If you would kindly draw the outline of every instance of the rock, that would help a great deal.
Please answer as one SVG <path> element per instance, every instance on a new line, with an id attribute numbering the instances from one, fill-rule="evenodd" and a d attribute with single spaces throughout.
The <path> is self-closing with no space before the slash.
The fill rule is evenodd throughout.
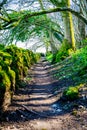
<path id="1" fill-rule="evenodd" d="M 86 110 L 86 108 L 84 106 L 80 105 L 79 104 L 79 109 Z"/>
<path id="2" fill-rule="evenodd" d="M 81 105 L 79 105 L 79 108 L 83 108 L 83 106 Z"/>
<path id="3" fill-rule="evenodd" d="M 68 108 L 68 105 L 66 105 L 62 108 L 65 110 L 68 110 L 69 106 Z"/>
<path id="4" fill-rule="evenodd" d="M 56 112 L 61 112 L 62 110 L 61 109 L 57 109 Z"/>
<path id="5" fill-rule="evenodd" d="M 52 107 L 52 108 L 56 109 L 58 107 L 57 104 L 53 104 Z"/>

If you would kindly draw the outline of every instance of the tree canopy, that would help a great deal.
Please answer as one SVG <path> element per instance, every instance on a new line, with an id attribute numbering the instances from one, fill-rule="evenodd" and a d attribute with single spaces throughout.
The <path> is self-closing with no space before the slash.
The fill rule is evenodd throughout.
<path id="1" fill-rule="evenodd" d="M 40 0 L 24 0 L 26 1 L 20 0 L 14 1 L 16 0 L 2 0 L 0 3 L 0 26 L 1 40 L 4 44 L 8 44 L 13 42 L 14 41 L 20 41 L 24 42 L 29 39 L 33 37 L 39 36 L 43 41 L 44 43 L 44 38 L 48 40 L 50 43 L 50 38 L 48 30 L 51 31 L 53 38 L 51 39 L 56 39 L 59 41 L 58 43 L 62 42 L 62 38 L 63 40 L 65 36 L 64 31 L 64 24 L 63 17 L 66 17 L 61 14 L 67 14 L 67 12 L 69 12 L 73 15 L 73 19 L 75 16 L 77 19 L 81 19 L 86 26 L 87 22 L 87 2 L 86 0 L 83 2 L 79 0 L 71 0 L 73 1 L 67 0 L 68 1 L 62 0 L 44 0 L 46 1 Z M 53 41 L 55 45 L 55 40 L 53 40 Z M 42 5 L 42 9 L 41 7 Z M 74 24 L 74 21 L 73 22 Z"/>

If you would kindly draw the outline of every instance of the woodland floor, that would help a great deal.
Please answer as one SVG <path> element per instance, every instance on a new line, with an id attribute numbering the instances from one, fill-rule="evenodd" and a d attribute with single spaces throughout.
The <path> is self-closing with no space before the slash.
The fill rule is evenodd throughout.
<path id="1" fill-rule="evenodd" d="M 59 69 L 57 65 L 52 65 L 43 59 L 41 61 L 33 66 L 29 72 L 28 77 L 27 75 L 26 79 L 29 80 L 27 85 L 25 86 L 27 87 L 20 87 L 20 88 L 15 95 L 14 95 L 12 104 L 9 107 L 7 112 L 5 115 L 5 121 L 0 122 L 0 130 L 87 130 L 87 98 L 85 101 L 82 97 L 80 100 L 78 100 L 71 102 L 65 102 L 61 100 L 62 93 L 63 91 L 66 87 L 74 84 L 74 80 L 73 82 L 72 78 L 68 78 L 58 79 L 53 76 L 56 73 L 58 73 L 58 69 Z"/>

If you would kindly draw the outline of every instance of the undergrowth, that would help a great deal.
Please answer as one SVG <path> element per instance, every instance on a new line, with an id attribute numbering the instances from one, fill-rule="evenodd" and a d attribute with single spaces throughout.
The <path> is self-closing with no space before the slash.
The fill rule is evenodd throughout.
<path id="1" fill-rule="evenodd" d="M 63 94 L 63 98 L 64 96 L 66 100 L 71 101 L 78 99 L 80 94 L 79 91 L 79 89 L 83 87 L 84 85 L 85 84 L 81 84 L 77 86 L 70 86 L 64 90 Z"/>
<path id="2" fill-rule="evenodd" d="M 61 62 L 59 61 L 66 59 L 64 58 L 68 57 L 70 52 L 69 49 L 71 50 L 71 46 L 66 39 L 65 39 L 62 44 L 59 50 L 56 55 L 55 61 L 52 62 Z"/>
<path id="3" fill-rule="evenodd" d="M 75 53 L 74 52 L 71 48 L 71 45 L 65 38 L 59 50 L 54 54 L 53 54 L 50 52 L 47 53 L 46 58 L 47 60 L 54 64 L 55 63 L 59 62 L 65 59 L 69 56 L 73 54 L 71 53 Z"/>
<path id="4" fill-rule="evenodd" d="M 49 60 L 47 61 L 52 62 L 53 56 L 54 55 L 50 52 L 49 51 L 46 55 L 46 60 Z"/>
<path id="5" fill-rule="evenodd" d="M 62 80 L 66 79 L 68 83 L 68 79 L 71 79 L 73 83 L 73 85 L 69 86 L 68 85 L 66 90 L 65 88 L 63 95 L 64 95 L 68 98 L 66 99 L 74 100 L 72 99 L 77 99 L 79 96 L 79 88 L 76 86 L 79 86 L 81 84 L 87 84 L 87 46 L 86 46 L 82 48 L 77 50 L 76 52 L 71 54 L 72 55 L 68 57 L 62 61 L 55 64 L 58 66 L 55 75 L 54 73 L 54 78 L 55 76 L 58 80 Z"/>

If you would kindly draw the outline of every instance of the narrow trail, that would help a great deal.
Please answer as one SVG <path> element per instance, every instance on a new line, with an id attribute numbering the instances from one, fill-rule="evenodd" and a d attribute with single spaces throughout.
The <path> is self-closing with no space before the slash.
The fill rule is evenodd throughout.
<path id="1" fill-rule="evenodd" d="M 57 83 L 59 82 L 55 79 L 54 79 L 52 74 L 51 73 L 52 69 L 54 69 L 48 62 L 43 59 L 40 62 L 33 66 L 29 72 L 28 78 L 29 77 L 33 78 L 32 79 L 26 87 L 24 89 L 23 87 L 19 89 L 19 90 L 14 96 L 12 104 L 8 109 L 8 113 L 6 118 L 6 122 L 2 122 L 0 126 L 0 130 L 86 130 L 82 127 L 81 123 L 79 123 L 77 118 L 73 117 L 70 113 L 62 109 L 62 106 L 59 100 L 61 95 L 62 89 L 61 85 L 60 87 L 61 82 Z M 56 92 L 54 88 L 55 88 L 56 84 L 60 86 L 58 91 Z M 63 83 L 62 83 L 63 85 L 65 84 Z M 28 109 L 25 109 L 26 108 Z"/>
<path id="2" fill-rule="evenodd" d="M 41 62 L 35 66 L 34 71 L 34 77 L 33 75 L 34 79 L 35 85 L 34 85 L 32 93 L 30 95 L 30 100 L 29 105 L 31 109 L 35 109 L 37 111 L 41 112 L 45 112 L 45 113 L 51 110 L 51 108 L 52 104 L 53 104 L 58 100 L 56 96 L 54 96 L 53 91 L 53 87 L 54 87 L 52 83 L 54 81 L 52 77 L 48 71 L 50 67 L 50 65 L 45 62 L 41 63 L 43 62 Z M 48 112 L 47 114 L 49 114 Z"/>

